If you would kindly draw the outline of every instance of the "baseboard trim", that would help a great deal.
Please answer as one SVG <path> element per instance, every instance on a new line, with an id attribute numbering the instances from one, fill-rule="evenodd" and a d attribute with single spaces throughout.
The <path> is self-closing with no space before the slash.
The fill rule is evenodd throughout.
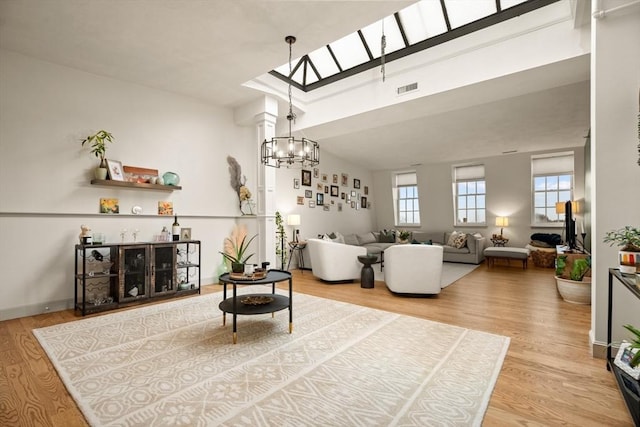
<path id="1" fill-rule="evenodd" d="M 74 308 L 74 299 L 64 299 L 66 300 L 52 301 L 18 307 L 14 307 L 2 310 L 0 310 L 0 321 L 7 320 L 53 312 L 66 310 Z"/>

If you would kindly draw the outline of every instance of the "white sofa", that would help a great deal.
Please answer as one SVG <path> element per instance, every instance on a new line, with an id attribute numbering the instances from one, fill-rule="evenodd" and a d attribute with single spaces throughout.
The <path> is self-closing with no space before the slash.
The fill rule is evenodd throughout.
<path id="1" fill-rule="evenodd" d="M 441 290 L 441 281 L 443 261 L 443 247 L 434 245 L 412 245 L 395 245 L 385 249 L 384 272 L 386 285 L 390 291 L 400 294 L 439 294 Z"/>
<path id="2" fill-rule="evenodd" d="M 367 251 L 365 247 L 348 245 L 319 239 L 312 238 L 307 240 L 307 245 L 311 262 L 312 270 L 313 275 L 326 282 L 342 282 L 355 280 L 360 278 L 362 264 L 358 261 L 357 257 L 361 255 L 366 255 Z"/>

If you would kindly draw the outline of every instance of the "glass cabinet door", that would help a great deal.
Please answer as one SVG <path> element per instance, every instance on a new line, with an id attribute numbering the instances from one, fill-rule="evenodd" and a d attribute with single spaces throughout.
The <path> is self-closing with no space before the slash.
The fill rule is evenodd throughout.
<path id="1" fill-rule="evenodd" d="M 174 293 L 176 290 L 176 249 L 173 244 L 163 245 L 154 244 L 152 248 L 151 286 L 152 295 Z"/>
<path id="2" fill-rule="evenodd" d="M 136 246 L 124 246 L 120 247 L 120 301 L 127 301 L 149 297 L 148 286 L 148 279 L 149 275 L 148 268 L 148 247 L 144 245 L 138 245 Z"/>

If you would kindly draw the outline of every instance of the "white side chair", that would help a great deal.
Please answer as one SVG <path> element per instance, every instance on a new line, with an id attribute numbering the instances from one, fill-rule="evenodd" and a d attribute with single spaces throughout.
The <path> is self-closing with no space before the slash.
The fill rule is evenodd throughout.
<path id="1" fill-rule="evenodd" d="M 443 250 L 441 246 L 417 244 L 404 244 L 392 246 L 384 251 L 384 272 L 385 282 L 390 292 L 401 294 L 439 294 L 441 290 L 440 286 L 443 262 Z"/>
<path id="2" fill-rule="evenodd" d="M 311 261 L 313 275 L 327 282 L 343 282 L 355 280 L 360 278 L 362 264 L 356 259 L 360 255 L 366 255 L 367 251 L 364 247 L 350 245 L 317 239 L 308 239 L 307 244 Z"/>

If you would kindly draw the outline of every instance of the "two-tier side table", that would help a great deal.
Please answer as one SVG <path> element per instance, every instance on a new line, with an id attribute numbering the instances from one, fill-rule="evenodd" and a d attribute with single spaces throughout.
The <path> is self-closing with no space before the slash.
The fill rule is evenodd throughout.
<path id="1" fill-rule="evenodd" d="M 253 280 L 249 278 L 232 278 L 229 272 L 220 276 L 219 280 L 223 285 L 223 299 L 218 306 L 223 313 L 223 325 L 226 325 L 226 313 L 232 314 L 233 318 L 233 343 L 237 344 L 237 315 L 251 315 L 273 313 L 288 308 L 289 310 L 289 333 L 292 333 L 293 328 L 292 317 L 292 275 L 288 271 L 276 270 L 269 270 L 264 278 Z M 237 285 L 263 285 L 266 284 L 272 284 L 271 293 L 257 293 L 237 295 Z M 276 283 L 288 281 L 288 296 L 277 294 L 275 293 Z M 227 298 L 227 286 L 232 284 L 233 292 L 232 297 Z"/>

